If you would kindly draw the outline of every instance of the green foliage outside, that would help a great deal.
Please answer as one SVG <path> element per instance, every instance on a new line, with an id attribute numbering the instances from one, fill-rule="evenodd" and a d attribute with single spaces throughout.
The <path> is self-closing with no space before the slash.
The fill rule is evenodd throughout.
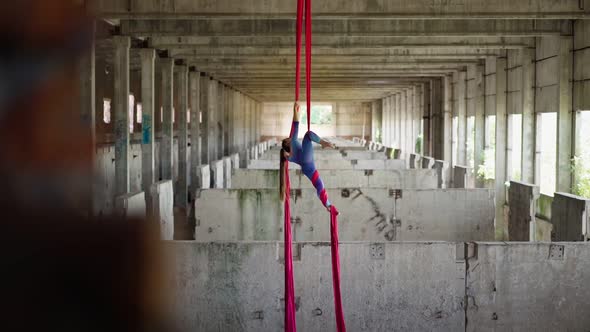
<path id="1" fill-rule="evenodd" d="M 584 156 L 582 157 L 574 157 L 572 160 L 572 170 L 575 176 L 576 181 L 574 185 L 573 192 L 576 195 L 586 198 L 590 198 L 590 156 Z"/>
<path id="2" fill-rule="evenodd" d="M 419 135 L 416 139 L 415 148 L 416 154 L 422 154 L 422 143 L 423 139 L 422 135 Z"/>
<path id="3" fill-rule="evenodd" d="M 333 116 L 332 113 L 332 105 L 313 105 L 311 112 L 311 124 L 320 125 L 327 125 L 332 123 Z M 307 123 L 307 117 L 306 106 L 301 107 L 302 114 L 301 119 L 301 123 Z"/>
<path id="4" fill-rule="evenodd" d="M 479 167 L 477 171 L 477 175 L 479 179 L 486 180 L 490 180 L 495 178 L 495 149 L 486 149 L 483 154 L 483 163 Z"/>

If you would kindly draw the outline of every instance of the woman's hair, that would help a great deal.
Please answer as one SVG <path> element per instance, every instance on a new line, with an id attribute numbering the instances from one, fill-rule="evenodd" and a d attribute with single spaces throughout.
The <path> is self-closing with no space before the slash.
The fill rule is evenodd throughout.
<path id="1" fill-rule="evenodd" d="M 285 175 L 286 177 L 285 168 L 285 163 L 288 162 L 286 157 L 285 156 L 285 152 L 289 153 L 291 152 L 290 139 L 291 138 L 287 138 L 282 140 L 282 147 L 280 151 L 280 161 L 279 180 L 280 178 L 279 194 L 280 200 L 283 201 L 285 197 Z"/>

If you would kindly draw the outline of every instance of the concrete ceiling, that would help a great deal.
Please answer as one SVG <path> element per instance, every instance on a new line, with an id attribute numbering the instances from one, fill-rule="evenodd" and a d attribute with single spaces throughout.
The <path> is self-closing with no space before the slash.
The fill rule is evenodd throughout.
<path id="1" fill-rule="evenodd" d="M 343 0 L 317 1 L 313 1 L 313 100 L 375 100 L 432 79 L 464 70 L 467 66 L 482 63 L 487 56 L 503 55 L 506 49 L 534 48 L 536 37 L 570 34 L 572 28 L 571 19 L 587 18 L 588 9 L 580 0 L 536 0 L 522 1 L 500 0 L 423 0 L 401 1 L 369 0 Z M 152 47 L 165 51 L 171 56 L 261 101 L 290 101 L 293 97 L 295 66 L 295 0 L 143 0 L 139 1 L 119 0 L 99 0 L 94 3 L 94 10 L 102 17 L 118 24 L 117 33 L 136 37 L 136 47 Z M 99 41 L 97 54 L 110 61 L 112 46 L 106 38 Z M 138 68 L 139 64 L 136 50 L 132 50 L 132 68 Z"/>

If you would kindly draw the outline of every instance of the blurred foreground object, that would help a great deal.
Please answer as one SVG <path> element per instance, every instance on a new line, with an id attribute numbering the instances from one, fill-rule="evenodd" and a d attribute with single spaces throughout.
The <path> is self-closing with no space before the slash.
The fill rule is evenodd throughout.
<path id="1" fill-rule="evenodd" d="M 162 285 L 162 262 L 157 230 L 143 220 L 92 220 L 88 210 L 91 195 L 93 143 L 91 132 L 81 123 L 78 62 L 92 44 L 94 23 L 76 2 L 63 0 L 0 1 L 0 152 L 0 175 L 3 180 L 0 198 L 0 216 L 3 239 L 1 246 L 3 267 L 1 275 L 1 331 L 169 331 L 163 325 L 162 313 L 166 303 Z"/>

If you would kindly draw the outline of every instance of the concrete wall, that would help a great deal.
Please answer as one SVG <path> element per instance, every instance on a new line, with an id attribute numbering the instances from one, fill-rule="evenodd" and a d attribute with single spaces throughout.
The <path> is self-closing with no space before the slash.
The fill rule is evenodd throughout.
<path id="1" fill-rule="evenodd" d="M 585 331 L 590 325 L 590 289 L 585 281 L 590 277 L 590 244 L 564 243 L 555 244 L 545 243 L 478 243 L 477 256 L 469 259 L 466 279 L 468 304 L 467 309 L 467 331 Z"/>
<path id="2" fill-rule="evenodd" d="M 367 137 L 371 135 L 371 124 L 370 103 L 352 102 L 320 102 L 313 105 L 324 104 L 331 104 L 333 109 L 332 120 L 332 124 L 326 125 L 316 125 L 312 124 L 311 130 L 315 132 L 322 137 L 337 136 L 346 137 L 361 136 L 363 132 L 363 115 L 365 115 L 365 134 Z M 289 137 L 293 114 L 293 103 L 263 103 L 262 113 L 261 134 L 264 137 Z M 301 123 L 299 131 L 301 139 L 305 133 L 307 128 L 305 123 Z"/>
<path id="3" fill-rule="evenodd" d="M 449 243 L 414 244 L 410 243 L 382 243 L 376 244 L 340 243 L 341 285 L 346 322 L 348 331 L 390 331 L 394 329 L 417 331 L 462 331 L 466 319 L 461 304 L 464 294 L 465 263 L 455 262 L 455 244 Z M 167 244 L 170 255 L 171 271 L 170 291 L 175 299 L 174 307 L 170 308 L 170 320 L 177 323 L 178 331 L 281 331 L 284 327 L 284 266 L 280 260 L 282 246 L 275 242 L 243 243 L 209 243 L 176 242 Z M 328 243 L 305 243 L 298 247 L 299 258 L 294 261 L 295 294 L 297 301 L 297 328 L 302 331 L 335 331 L 335 325 L 330 250 Z"/>
<path id="4" fill-rule="evenodd" d="M 466 251 L 464 243 L 355 243 L 341 242 L 340 247 L 341 277 L 344 312 L 348 331 L 585 331 L 590 324 L 590 288 L 583 282 L 590 277 L 590 245 L 581 243 L 475 243 L 475 250 Z M 169 291 L 176 301 L 170 309 L 170 320 L 176 323 L 179 331 L 278 331 L 283 329 L 284 305 L 284 267 L 281 260 L 283 248 L 280 242 L 226 243 L 171 242 L 166 244 L 170 264 Z M 330 251 L 329 243 L 299 243 L 294 249 L 294 273 L 298 328 L 303 331 L 335 331 Z"/>
<path id="5" fill-rule="evenodd" d="M 537 200 L 540 194 L 538 186 L 533 185 L 521 182 L 511 181 L 510 183 L 508 199 L 509 212 L 508 227 L 508 235 L 510 241 L 535 241 L 535 215 Z"/>
<path id="6" fill-rule="evenodd" d="M 556 241 L 580 241 L 590 238 L 590 199 L 586 199 L 571 194 L 563 193 L 555 193 L 552 205 L 552 211 L 551 222 L 554 227 Z"/>
<path id="7" fill-rule="evenodd" d="M 122 216 L 132 218 L 140 218 L 142 219 L 146 217 L 146 205 L 145 196 L 144 192 L 137 192 L 121 196 L 116 198 L 116 213 Z"/>
<path id="8" fill-rule="evenodd" d="M 493 194 L 488 190 L 404 190 L 400 192 L 384 189 L 328 189 L 329 200 L 341 211 L 339 218 L 340 239 L 344 241 L 421 240 L 465 241 L 492 240 L 494 235 L 494 217 Z M 259 190 L 200 190 L 195 206 L 197 221 L 195 235 L 196 241 L 278 240 L 283 238 L 282 222 L 283 216 L 283 206 L 276 189 L 263 189 Z M 314 189 L 293 190 L 291 211 L 294 224 L 294 239 L 298 241 L 322 241 L 329 240 L 329 215 L 321 204 Z M 218 208 L 221 201 L 224 208 Z"/>
<path id="9" fill-rule="evenodd" d="M 435 170 L 420 170 L 394 170 L 390 171 L 378 170 L 368 172 L 360 170 L 326 170 L 321 172 L 321 178 L 326 188 L 384 188 L 407 189 L 433 189 L 437 188 L 438 178 Z M 232 178 L 232 189 L 277 189 L 279 186 L 279 174 L 278 170 L 263 170 L 237 169 Z M 298 170 L 290 170 L 291 188 L 295 189 L 306 188 L 314 188 L 310 180 Z"/>
<path id="10" fill-rule="evenodd" d="M 174 230 L 173 197 L 174 198 L 172 180 L 168 180 L 155 183 L 152 185 L 150 198 L 153 209 L 152 213 L 152 217 L 160 226 L 160 234 L 162 240 L 173 240 Z"/>
<path id="11" fill-rule="evenodd" d="M 406 169 L 406 164 L 404 160 L 394 159 L 389 160 L 319 160 L 315 161 L 316 168 L 319 170 L 349 170 L 353 169 L 362 170 L 399 170 Z M 280 166 L 278 160 L 262 160 L 251 160 L 248 166 L 248 169 L 253 169 L 278 170 Z M 289 169 L 300 169 L 299 165 L 290 162 Z"/>

